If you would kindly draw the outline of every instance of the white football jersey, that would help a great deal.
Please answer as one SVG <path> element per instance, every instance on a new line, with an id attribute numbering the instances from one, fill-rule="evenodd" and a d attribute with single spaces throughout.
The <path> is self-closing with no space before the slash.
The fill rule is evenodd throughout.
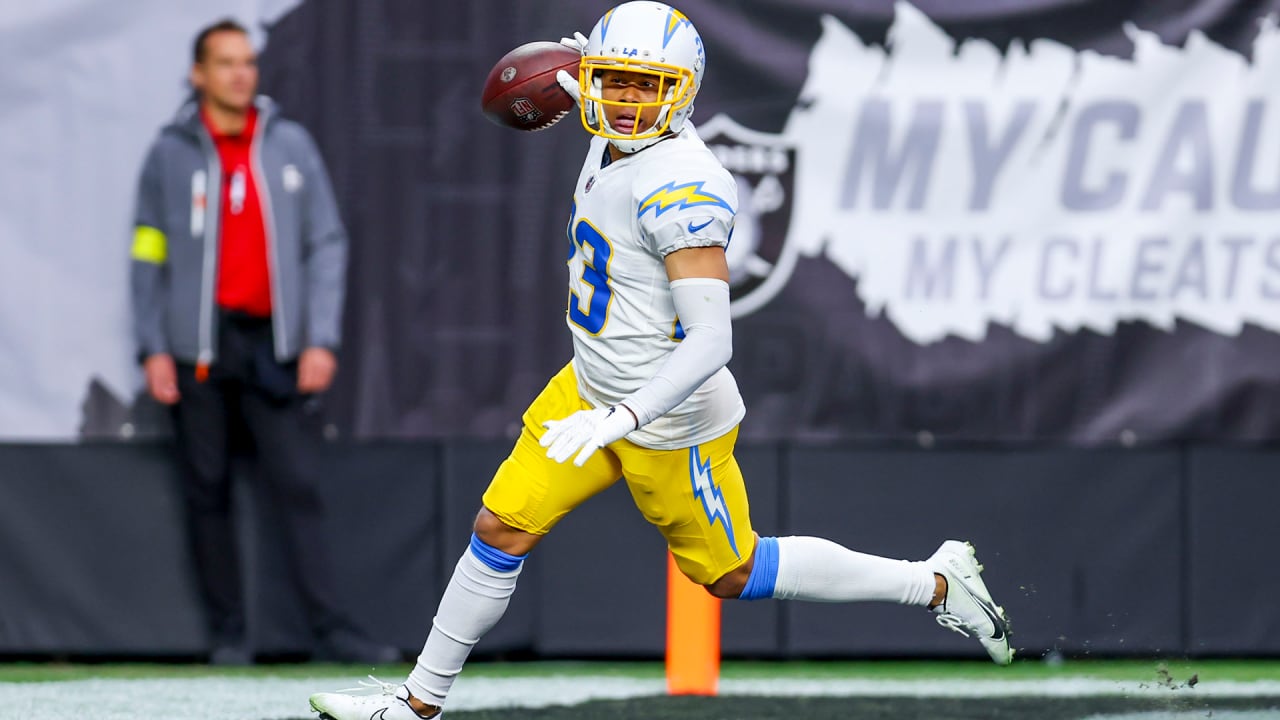
<path id="1" fill-rule="evenodd" d="M 688 123 L 680 134 L 602 167 L 608 140 L 593 138 L 575 190 L 574 207 L 568 227 L 570 243 L 567 323 L 573 334 L 575 374 L 582 397 L 596 407 L 614 405 L 648 382 L 658 371 L 682 338 L 664 263 L 665 256 L 682 248 L 728 245 L 737 206 L 737 184 Z M 676 408 L 626 437 L 633 443 L 658 450 L 689 447 L 721 436 L 740 422 L 746 411 L 734 379 L 727 368 L 721 368 Z"/>

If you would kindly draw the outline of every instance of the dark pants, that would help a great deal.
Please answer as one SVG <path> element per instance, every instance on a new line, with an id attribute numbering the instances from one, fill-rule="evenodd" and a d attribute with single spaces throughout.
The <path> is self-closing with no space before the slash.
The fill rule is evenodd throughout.
<path id="1" fill-rule="evenodd" d="M 314 399 L 296 392 L 296 363 L 278 363 L 274 360 L 271 321 L 227 314 L 219 320 L 219 354 L 205 382 L 197 382 L 194 366 L 178 364 L 179 401 L 174 407 L 175 432 L 182 466 L 190 539 L 214 645 L 245 643 L 245 608 L 241 567 L 232 517 L 230 458 L 233 438 L 243 435 L 252 440 L 261 476 L 268 482 L 280 515 L 272 520 L 280 524 L 297 583 L 303 594 L 313 631 L 320 637 L 338 626 L 337 601 L 333 594 L 333 569 L 327 549 L 323 500 L 315 481 L 322 447 L 320 419 Z"/>

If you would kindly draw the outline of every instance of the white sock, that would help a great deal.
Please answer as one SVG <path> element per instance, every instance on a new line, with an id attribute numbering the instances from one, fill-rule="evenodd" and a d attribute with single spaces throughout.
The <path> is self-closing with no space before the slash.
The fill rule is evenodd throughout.
<path id="1" fill-rule="evenodd" d="M 480 561 L 469 548 L 464 552 L 442 597 L 428 638 L 414 668 L 405 683 L 412 695 L 425 703 L 442 706 L 454 680 L 462 668 L 472 648 L 486 632 L 494 626 L 505 612 L 522 566 L 507 572 L 497 571 Z"/>
<path id="2" fill-rule="evenodd" d="M 838 602 L 878 600 L 914 605 L 926 605 L 932 600 L 935 590 L 935 576 L 925 563 L 891 559 L 857 552 L 823 538 L 793 536 L 777 538 L 778 560 L 776 581 L 772 597 L 779 599 L 794 599 L 825 602 Z"/>

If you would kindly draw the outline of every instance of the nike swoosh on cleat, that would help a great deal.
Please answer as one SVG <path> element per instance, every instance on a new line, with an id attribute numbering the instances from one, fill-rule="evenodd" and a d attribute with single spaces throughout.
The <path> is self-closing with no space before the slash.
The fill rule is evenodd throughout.
<path id="1" fill-rule="evenodd" d="M 715 220 L 709 220 L 705 222 L 696 226 L 691 222 L 688 224 L 687 229 L 690 233 L 695 233 L 706 227 Z"/>
<path id="2" fill-rule="evenodd" d="M 985 603 L 971 592 L 962 583 L 961 587 L 974 601 L 977 606 L 987 615 L 993 626 L 993 632 L 990 637 L 991 640 L 998 641 L 1003 640 L 1005 637 L 1003 626 L 1003 622 L 995 612 Z"/>

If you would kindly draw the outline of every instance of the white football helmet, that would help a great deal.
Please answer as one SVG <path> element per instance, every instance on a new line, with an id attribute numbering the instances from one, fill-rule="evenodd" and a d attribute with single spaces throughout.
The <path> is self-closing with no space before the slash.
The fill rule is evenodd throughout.
<path id="1" fill-rule="evenodd" d="M 632 153 L 655 143 L 668 133 L 678 133 L 693 110 L 693 102 L 705 71 L 705 50 L 699 34 L 686 16 L 668 5 L 658 2 L 641 0 L 621 4 L 605 13 L 592 29 L 580 63 L 579 78 L 581 120 L 588 132 L 607 138 L 620 151 Z M 609 70 L 643 73 L 655 76 L 658 82 L 658 101 L 649 103 L 630 103 L 604 100 L 600 73 Z M 628 132 L 620 132 L 609 125 L 603 110 L 606 105 L 636 107 L 638 112 L 653 106 L 660 109 L 653 127 L 642 130 L 637 126 Z"/>

